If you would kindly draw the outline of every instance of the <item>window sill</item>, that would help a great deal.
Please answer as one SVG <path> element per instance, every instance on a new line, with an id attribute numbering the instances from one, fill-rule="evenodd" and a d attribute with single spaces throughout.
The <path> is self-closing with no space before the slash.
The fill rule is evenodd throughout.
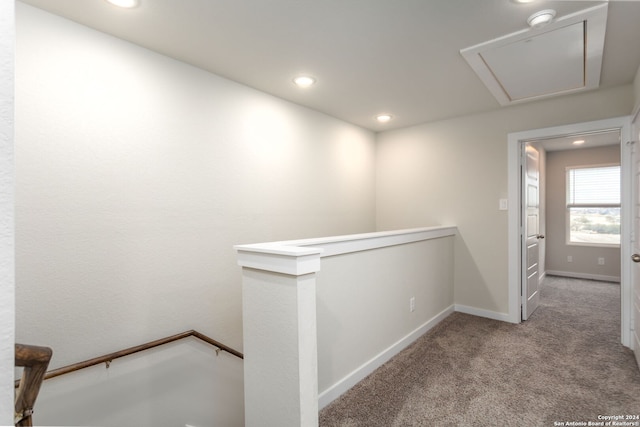
<path id="1" fill-rule="evenodd" d="M 621 245 L 618 243 L 608 244 L 610 243 L 603 243 L 581 242 L 566 242 L 567 247 L 568 246 L 575 246 L 590 247 L 607 248 L 620 249 Z"/>

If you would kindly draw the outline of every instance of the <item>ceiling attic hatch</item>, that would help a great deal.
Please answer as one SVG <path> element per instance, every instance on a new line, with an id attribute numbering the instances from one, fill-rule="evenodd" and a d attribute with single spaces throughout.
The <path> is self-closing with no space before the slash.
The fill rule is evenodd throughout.
<path id="1" fill-rule="evenodd" d="M 599 86 L 607 17 L 607 3 L 562 17 L 543 27 L 527 29 L 461 50 L 460 53 L 502 106 L 597 88 Z"/>

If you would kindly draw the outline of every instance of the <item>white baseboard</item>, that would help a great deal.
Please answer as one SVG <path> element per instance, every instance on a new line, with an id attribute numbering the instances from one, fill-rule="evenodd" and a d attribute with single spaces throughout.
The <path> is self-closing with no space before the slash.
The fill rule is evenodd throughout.
<path id="1" fill-rule="evenodd" d="M 368 375 L 374 371 L 411 344 L 424 334 L 435 326 L 448 316 L 454 312 L 454 306 L 452 305 L 441 312 L 407 335 L 350 373 L 335 384 L 319 394 L 318 401 L 318 408 L 322 409 L 334 400 L 354 386 Z"/>
<path id="2" fill-rule="evenodd" d="M 550 270 L 546 270 L 546 275 L 566 277 L 583 279 L 603 281 L 612 282 L 616 282 L 620 283 L 621 279 L 619 276 L 611 276 L 591 274 L 570 272 Z"/>
<path id="3" fill-rule="evenodd" d="M 463 305 L 455 304 L 455 311 L 463 313 L 496 320 L 507 322 L 509 322 L 509 313 L 502 313 Z"/>

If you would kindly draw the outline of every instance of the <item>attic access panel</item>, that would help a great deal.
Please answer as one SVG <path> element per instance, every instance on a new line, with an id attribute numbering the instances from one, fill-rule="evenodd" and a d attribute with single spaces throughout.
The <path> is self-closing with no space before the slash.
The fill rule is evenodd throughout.
<path id="1" fill-rule="evenodd" d="M 607 12 L 607 4 L 598 6 L 563 17 L 541 29 L 528 29 L 460 51 L 463 56 L 501 105 L 505 105 L 596 88 L 599 86 Z"/>
<path id="2" fill-rule="evenodd" d="M 484 62 L 501 85 L 504 92 L 511 101 L 515 101 L 560 92 L 566 90 L 582 88 L 585 86 L 585 67 L 586 59 L 584 51 L 584 23 L 577 23 L 503 46 L 490 49 L 480 54 Z"/>

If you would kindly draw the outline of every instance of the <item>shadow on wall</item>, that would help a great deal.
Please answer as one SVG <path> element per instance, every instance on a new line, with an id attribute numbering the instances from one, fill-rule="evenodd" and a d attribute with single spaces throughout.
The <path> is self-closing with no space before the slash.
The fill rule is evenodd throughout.
<path id="1" fill-rule="evenodd" d="M 495 293 L 496 289 L 487 285 L 491 281 L 497 281 L 496 277 L 488 278 L 480 269 L 477 262 L 463 236 L 463 232 L 459 231 L 455 238 L 454 289 L 454 300 L 458 311 L 474 313 L 463 308 L 470 308 L 489 317 L 500 318 L 505 317 L 508 313 L 508 303 L 507 299 L 508 289 L 504 289 L 500 296 L 504 296 L 504 302 L 500 301 Z M 473 253 L 490 258 L 494 252 L 491 241 L 486 241 L 484 248 L 477 248 Z M 503 282 L 507 283 L 505 270 Z M 507 308 L 507 310 L 500 310 L 501 306 Z M 487 265 L 486 261 L 483 265 Z M 498 274 L 500 272 L 492 272 Z"/>
<path id="2" fill-rule="evenodd" d="M 42 387 L 34 413 L 35 425 L 57 425 L 74 426 L 97 425 L 105 427 L 128 425 L 167 427 L 187 424 L 197 426 L 219 425 L 233 427 L 244 427 L 243 360 L 223 352 L 217 355 L 214 348 L 194 338 L 190 338 L 113 361 L 107 370 L 103 364 L 45 381 Z"/>

